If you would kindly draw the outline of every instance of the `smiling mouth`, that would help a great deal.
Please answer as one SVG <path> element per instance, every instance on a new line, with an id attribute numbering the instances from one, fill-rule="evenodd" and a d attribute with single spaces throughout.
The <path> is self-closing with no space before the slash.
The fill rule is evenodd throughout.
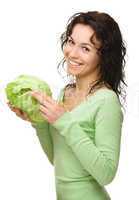
<path id="1" fill-rule="evenodd" d="M 74 62 L 76 61 L 69 60 L 68 62 L 71 66 L 75 67 L 79 67 L 83 64 L 82 63 Z"/>

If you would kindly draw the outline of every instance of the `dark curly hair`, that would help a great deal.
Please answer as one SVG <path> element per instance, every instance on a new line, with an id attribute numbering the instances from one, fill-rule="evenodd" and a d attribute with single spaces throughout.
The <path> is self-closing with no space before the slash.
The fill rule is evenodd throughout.
<path id="1" fill-rule="evenodd" d="M 100 55 L 100 76 L 99 80 L 96 81 L 91 88 L 88 94 L 90 94 L 94 89 L 95 88 L 103 83 L 107 85 L 110 85 L 111 89 L 116 93 L 120 101 L 120 95 L 124 101 L 125 104 L 126 102 L 126 90 L 123 88 L 128 85 L 125 82 L 125 71 L 124 73 L 125 61 L 126 49 L 122 36 L 121 32 L 117 23 L 111 16 L 106 13 L 95 11 L 90 11 L 88 12 L 82 12 L 76 13 L 72 16 L 69 19 L 67 24 L 66 31 L 62 34 L 60 38 L 62 51 L 68 39 L 68 38 L 72 33 L 73 28 L 77 24 L 81 24 L 88 25 L 95 31 L 95 35 L 97 39 L 97 40 L 101 42 L 101 46 L 98 50 L 98 54 Z M 63 58 L 58 65 L 58 71 L 61 64 L 63 68 L 65 63 L 65 58 Z M 66 87 L 75 87 L 76 83 L 73 82 L 66 85 Z M 120 102 L 123 107 L 124 107 L 122 103 Z"/>

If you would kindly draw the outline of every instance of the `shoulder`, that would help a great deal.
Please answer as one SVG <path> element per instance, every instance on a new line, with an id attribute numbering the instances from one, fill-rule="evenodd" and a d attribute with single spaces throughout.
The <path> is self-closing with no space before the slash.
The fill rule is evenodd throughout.
<path id="1" fill-rule="evenodd" d="M 122 108 L 119 98 L 115 92 L 113 90 L 105 88 L 101 88 L 103 89 L 100 89 L 93 94 L 91 98 L 89 96 L 89 102 L 91 109 L 95 110 L 94 109 L 95 107 L 96 112 L 98 112 L 102 114 L 103 113 L 112 113 L 110 114 L 119 113 L 121 115 L 123 115 Z"/>
<path id="2" fill-rule="evenodd" d="M 119 98 L 117 94 L 112 90 L 108 89 L 104 89 L 104 90 L 101 91 L 103 92 L 98 93 L 98 98 L 99 98 L 101 102 L 100 107 L 105 107 L 112 111 L 113 110 L 121 110 L 121 106 Z"/>
<path id="3" fill-rule="evenodd" d="M 115 94 L 117 93 L 112 90 L 108 89 L 105 91 L 104 92 L 104 99 L 105 103 L 104 101 L 105 104 L 109 104 L 109 103 L 113 105 L 117 105 L 120 109 L 121 106 L 119 98 L 117 94 Z"/>
<path id="4" fill-rule="evenodd" d="M 97 91 L 96 92 L 96 97 L 97 95 L 98 99 L 102 99 L 106 101 L 115 101 L 119 102 L 119 98 L 116 93 L 116 92 L 111 89 L 106 88 L 102 88 Z"/>
<path id="5" fill-rule="evenodd" d="M 91 101 L 94 102 L 94 101 L 101 105 L 102 104 L 109 102 L 117 102 L 118 104 L 120 103 L 119 98 L 116 93 L 117 92 L 115 92 L 112 90 L 105 87 L 106 88 L 101 88 L 95 91 L 93 94 L 89 95 L 88 99 L 89 98 L 90 98 L 91 95 Z"/>
<path id="6" fill-rule="evenodd" d="M 108 118 L 108 116 L 113 119 L 117 117 L 122 120 L 123 120 L 123 115 L 122 106 L 121 106 L 119 98 L 116 93 L 112 90 L 108 90 L 110 89 L 106 90 L 105 90 L 99 93 L 98 96 L 99 102 L 99 106 L 98 110 L 99 116 Z"/>

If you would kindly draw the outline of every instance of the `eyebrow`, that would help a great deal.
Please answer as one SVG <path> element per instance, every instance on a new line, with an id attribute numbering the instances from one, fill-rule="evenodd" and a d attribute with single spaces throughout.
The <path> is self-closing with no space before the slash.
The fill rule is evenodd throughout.
<path id="1" fill-rule="evenodd" d="M 81 43 L 81 45 L 87 45 L 91 47 L 92 49 L 93 47 L 91 44 L 87 43 Z M 71 37 L 73 36 L 69 36 L 73 41 L 75 40 Z"/>

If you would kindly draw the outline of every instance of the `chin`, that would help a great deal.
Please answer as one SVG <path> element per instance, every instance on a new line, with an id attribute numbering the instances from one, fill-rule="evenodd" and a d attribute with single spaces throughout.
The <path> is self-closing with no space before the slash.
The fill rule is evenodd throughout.
<path id="1" fill-rule="evenodd" d="M 69 66 L 67 69 L 67 73 L 71 75 L 76 76 L 80 75 L 82 70 L 80 69 L 74 68 L 73 66 L 73 68 Z"/>
<path id="2" fill-rule="evenodd" d="M 79 73 L 72 70 L 68 70 L 67 73 L 68 75 L 77 76 L 79 75 Z"/>

